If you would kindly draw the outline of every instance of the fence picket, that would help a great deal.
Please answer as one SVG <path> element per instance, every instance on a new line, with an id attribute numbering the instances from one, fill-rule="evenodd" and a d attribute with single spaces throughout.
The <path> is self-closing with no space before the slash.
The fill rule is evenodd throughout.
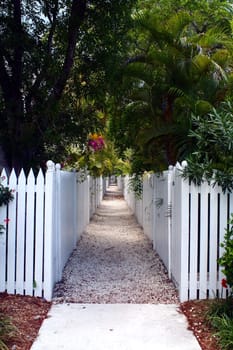
<path id="1" fill-rule="evenodd" d="M 16 232 L 17 234 L 16 227 L 16 202 L 15 200 L 11 202 L 10 202 L 8 207 L 7 230 L 7 248 L 8 252 L 7 257 L 7 289 L 9 293 L 14 293 L 15 289 L 15 272 L 16 250 Z M 17 185 L 17 179 L 14 169 L 11 173 L 9 180 L 9 188 L 15 190 Z"/>
<path id="2" fill-rule="evenodd" d="M 6 289 L 6 241 L 7 243 L 6 236 L 6 231 L 3 231 L 0 235 L 0 292 L 4 292 Z M 6 206 L 2 206 L 0 212 L 0 224 L 6 227 L 4 219 L 5 220 L 7 216 L 7 210 Z M 3 186 L 7 186 L 7 175 L 5 170 L 4 168 L 1 174 L 1 182 Z"/>
<path id="3" fill-rule="evenodd" d="M 23 170 L 21 170 L 18 180 L 17 199 L 17 248 L 16 271 L 16 292 L 20 294 L 24 294 L 24 278 L 25 256 L 25 229 L 26 207 L 26 178 Z"/>
<path id="4" fill-rule="evenodd" d="M 217 293 L 217 253 L 219 248 L 218 247 L 217 231 L 218 225 L 218 193 L 220 189 L 216 186 L 215 189 L 211 183 L 210 190 L 210 215 L 209 219 L 210 223 L 209 244 L 209 284 L 208 288 L 209 292 L 209 297 L 213 298 L 216 297 Z"/>
<path id="5" fill-rule="evenodd" d="M 225 233 L 226 232 L 225 230 L 227 226 L 228 218 L 228 197 L 226 193 L 225 194 L 221 193 L 220 195 L 219 208 L 220 213 L 219 216 L 219 242 L 223 242 Z M 224 288 L 222 291 L 221 280 L 225 277 L 223 273 L 222 274 L 222 269 L 223 268 L 219 267 L 219 273 L 218 286 L 218 290 L 221 291 L 222 296 L 225 297 L 226 297 L 226 291 Z M 219 256 L 221 256 L 223 252 L 223 248 L 221 247 L 219 247 Z"/>
<path id="6" fill-rule="evenodd" d="M 25 291 L 27 295 L 32 295 L 34 282 L 33 278 L 34 264 L 34 229 L 35 207 L 35 177 L 31 168 L 27 181 L 27 191 L 26 214 L 26 254 L 25 271 L 26 269 L 25 278 Z"/>
<path id="7" fill-rule="evenodd" d="M 208 229 L 208 192 L 209 188 L 208 184 L 206 184 L 201 186 L 200 210 L 200 249 L 199 247 L 200 253 L 199 252 L 200 256 L 199 262 L 200 261 L 199 267 L 200 273 L 199 294 L 199 298 L 204 300 L 207 296 L 207 251 Z"/>
<path id="8" fill-rule="evenodd" d="M 189 295 L 190 299 L 196 299 L 197 297 L 197 289 L 198 273 L 197 269 L 198 261 L 197 263 L 198 257 L 198 216 L 199 218 L 198 211 L 198 199 L 199 187 L 198 187 L 193 184 L 191 184 L 190 191 L 190 201 L 191 205 L 190 210 L 190 250 L 189 252 L 190 256 L 189 260 L 190 266 L 190 272 L 189 278 L 190 282 L 189 285 L 190 293 Z"/>

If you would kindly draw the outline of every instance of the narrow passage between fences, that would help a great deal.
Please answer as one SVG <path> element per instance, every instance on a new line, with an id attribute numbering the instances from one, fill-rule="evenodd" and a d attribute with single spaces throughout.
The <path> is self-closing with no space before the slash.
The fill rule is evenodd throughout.
<path id="1" fill-rule="evenodd" d="M 102 303 L 174 303 L 178 303 L 177 293 L 173 284 L 169 279 L 163 264 L 157 254 L 152 248 L 152 243 L 144 234 L 141 228 L 118 190 L 116 186 L 110 186 L 107 191 L 103 201 L 101 203 L 78 243 L 77 247 L 72 254 L 65 267 L 61 281 L 55 285 L 53 298 L 55 302 Z"/>

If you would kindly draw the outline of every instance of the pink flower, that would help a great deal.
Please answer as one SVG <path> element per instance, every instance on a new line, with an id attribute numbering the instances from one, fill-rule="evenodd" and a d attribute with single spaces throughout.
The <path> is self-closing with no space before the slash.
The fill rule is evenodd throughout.
<path id="1" fill-rule="evenodd" d="M 4 221 L 7 225 L 8 224 L 10 220 L 9 218 L 5 218 Z"/>
<path id="2" fill-rule="evenodd" d="M 91 135 L 89 140 L 88 142 L 88 146 L 94 150 L 95 151 L 101 150 L 103 149 L 105 144 L 104 141 L 103 137 L 99 135 L 95 134 Z"/>

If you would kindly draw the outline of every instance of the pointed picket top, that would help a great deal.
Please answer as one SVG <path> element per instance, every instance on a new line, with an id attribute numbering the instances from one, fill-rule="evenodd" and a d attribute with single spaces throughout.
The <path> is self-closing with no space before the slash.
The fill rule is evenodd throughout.
<path id="1" fill-rule="evenodd" d="M 9 184 L 12 185 L 10 184 L 15 184 L 16 186 L 17 181 L 17 177 L 14 169 L 12 169 L 9 179 Z"/>
<path id="2" fill-rule="evenodd" d="M 35 186 L 35 176 L 33 171 L 32 168 L 31 168 L 28 175 L 27 180 L 27 184 L 34 184 Z"/>
<path id="3" fill-rule="evenodd" d="M 21 169 L 18 179 L 18 186 L 20 187 L 25 186 L 26 182 L 26 178 L 25 173 L 23 169 Z"/>
<path id="4" fill-rule="evenodd" d="M 7 173 L 5 169 L 6 168 L 4 168 L 1 173 L 1 184 L 5 186 L 7 185 L 8 179 Z"/>
<path id="5" fill-rule="evenodd" d="M 37 185 L 40 184 L 44 184 L 44 175 L 42 170 L 41 167 L 37 176 L 36 181 Z"/>
<path id="6" fill-rule="evenodd" d="M 175 166 L 177 168 L 175 169 L 182 170 L 183 169 L 180 163 L 178 161 Z"/>

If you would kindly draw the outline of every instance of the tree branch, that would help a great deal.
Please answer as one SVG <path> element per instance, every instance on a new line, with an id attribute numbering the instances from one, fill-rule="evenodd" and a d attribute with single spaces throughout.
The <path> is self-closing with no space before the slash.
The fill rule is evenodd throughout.
<path id="1" fill-rule="evenodd" d="M 14 47 L 13 61 L 12 72 L 12 76 L 14 83 L 14 88 L 20 91 L 22 86 L 22 62 L 23 50 L 22 43 L 23 39 L 22 37 L 23 35 L 21 19 L 21 1 L 19 0 L 13 0 L 14 22 L 14 32 L 16 35 L 16 39 Z"/>
<path id="2" fill-rule="evenodd" d="M 73 65 L 76 45 L 78 32 L 83 21 L 85 17 L 86 10 L 87 4 L 87 0 L 73 0 L 72 2 L 71 13 L 69 22 L 68 33 L 68 42 L 65 59 L 63 65 L 61 74 L 54 86 L 53 91 L 49 99 L 59 100 L 63 92 L 66 83 L 69 77 L 70 72 Z"/>
<path id="3" fill-rule="evenodd" d="M 57 21 L 58 7 L 59 5 L 58 0 L 54 1 L 54 5 L 51 9 L 51 4 L 49 1 L 45 0 L 44 2 L 46 14 L 50 24 L 50 28 L 48 36 L 47 45 L 47 54 L 50 55 L 52 51 L 52 47 L 54 34 L 56 29 Z M 25 99 L 25 102 L 27 111 L 30 111 L 32 106 L 31 105 L 32 100 L 39 88 L 44 78 L 47 67 L 45 63 L 44 66 L 42 70 L 37 76 L 33 84 L 30 89 L 28 94 Z"/>
<path id="4" fill-rule="evenodd" d="M 11 89 L 11 81 L 9 76 L 8 75 L 6 70 L 4 57 L 3 53 L 1 49 L 1 44 L 0 47 L 0 85 L 1 85 L 4 96 L 4 97 L 9 96 Z"/>
<path id="5" fill-rule="evenodd" d="M 49 8 L 50 4 L 48 1 L 45 1 L 45 6 L 47 13 L 48 18 L 51 25 L 48 37 L 47 46 L 47 51 L 49 55 L 51 52 L 52 44 L 57 22 L 58 6 L 58 0 L 56 0 L 55 2 L 54 0 L 54 5 L 52 9 Z"/>
<path id="6" fill-rule="evenodd" d="M 127 65 L 131 63 L 140 62 L 145 63 L 146 61 L 146 56 L 144 55 L 136 55 L 136 56 L 129 58 L 126 60 L 125 65 Z"/>

